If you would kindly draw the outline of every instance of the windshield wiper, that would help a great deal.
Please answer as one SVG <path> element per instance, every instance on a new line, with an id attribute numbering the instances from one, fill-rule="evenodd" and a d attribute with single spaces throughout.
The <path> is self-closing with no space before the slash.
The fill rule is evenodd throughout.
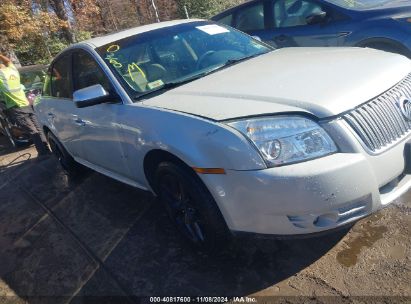
<path id="1" fill-rule="evenodd" d="M 179 81 L 173 82 L 169 82 L 162 85 L 162 86 L 152 90 L 139 94 L 133 98 L 136 100 L 140 100 L 140 99 L 148 96 L 153 94 L 157 94 L 162 91 L 169 90 L 180 86 L 206 76 L 223 68 L 225 68 L 231 66 L 240 62 L 245 61 L 251 59 L 260 55 L 263 55 L 260 53 L 236 59 L 230 59 L 225 62 L 225 63 L 214 68 L 204 72 L 196 75 Z"/>
<path id="2" fill-rule="evenodd" d="M 133 98 L 136 100 L 138 100 L 149 95 L 153 94 L 157 94 L 162 91 L 167 90 L 169 90 L 175 88 L 203 77 L 209 74 L 215 70 L 213 69 L 214 70 L 207 71 L 188 78 L 179 81 L 171 82 L 166 83 L 156 89 L 139 94 Z"/>
<path id="3" fill-rule="evenodd" d="M 230 59 L 226 61 L 222 67 L 227 67 L 241 62 L 246 61 L 259 56 L 263 54 L 260 53 L 258 54 L 256 54 L 236 59 Z"/>

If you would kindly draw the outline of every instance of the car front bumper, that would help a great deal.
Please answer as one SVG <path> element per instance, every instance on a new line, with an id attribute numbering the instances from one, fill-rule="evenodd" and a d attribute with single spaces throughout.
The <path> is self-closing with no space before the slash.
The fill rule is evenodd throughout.
<path id="1" fill-rule="evenodd" d="M 202 176 L 203 180 L 215 199 L 225 219 L 230 230 L 234 232 L 247 232 L 267 235 L 288 236 L 314 234 L 346 226 L 388 205 L 411 188 L 411 175 L 404 175 L 405 162 L 404 157 L 405 140 L 393 148 L 380 155 L 369 155 L 358 147 L 358 151 L 353 153 L 339 153 L 318 159 L 287 166 L 255 171 L 237 171 L 229 170 L 226 175 L 214 175 Z"/>

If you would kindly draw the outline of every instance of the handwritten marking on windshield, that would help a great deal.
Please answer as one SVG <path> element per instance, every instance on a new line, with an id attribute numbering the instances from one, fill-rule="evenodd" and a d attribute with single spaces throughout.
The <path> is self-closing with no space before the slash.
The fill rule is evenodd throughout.
<path id="1" fill-rule="evenodd" d="M 118 58 L 114 57 L 116 52 L 120 50 L 120 46 L 115 44 L 110 46 L 106 49 L 107 53 L 106 60 L 108 60 L 110 64 L 111 64 L 116 68 L 122 68 L 123 65 L 118 61 Z"/>
<path id="2" fill-rule="evenodd" d="M 114 53 L 120 50 L 120 46 L 118 45 L 114 45 L 116 44 L 109 46 L 106 51 L 108 52 L 106 53 Z"/>
<path id="3" fill-rule="evenodd" d="M 134 82 L 135 80 L 135 79 L 133 75 L 133 72 L 137 70 L 140 74 L 141 73 L 144 78 L 147 79 L 147 78 L 143 70 L 135 63 L 130 63 L 132 64 L 128 64 L 128 71 L 129 75 Z"/>

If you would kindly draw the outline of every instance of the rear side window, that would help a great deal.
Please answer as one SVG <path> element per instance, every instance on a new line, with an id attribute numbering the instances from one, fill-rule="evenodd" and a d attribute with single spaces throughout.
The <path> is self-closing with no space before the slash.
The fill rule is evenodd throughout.
<path id="1" fill-rule="evenodd" d="M 290 27 L 303 26 L 308 25 L 307 18 L 310 15 L 322 12 L 323 10 L 322 6 L 312 1 L 308 0 L 277 0 L 274 6 L 274 14 L 275 24 L 277 28 L 283 28 Z"/>
<path id="2" fill-rule="evenodd" d="M 244 32 L 258 30 L 265 30 L 264 10 L 264 6 L 262 2 L 257 4 L 253 5 L 243 9 L 237 12 L 236 24 L 236 28 Z"/>
<path id="3" fill-rule="evenodd" d="M 217 22 L 230 26 L 232 26 L 233 20 L 233 15 L 231 14 L 225 16 L 220 19 L 216 20 Z"/>
<path id="4" fill-rule="evenodd" d="M 107 77 L 98 64 L 91 55 L 84 51 L 80 50 L 73 54 L 73 71 L 74 91 L 79 90 L 91 86 L 98 84 L 102 85 L 105 90 L 110 91 L 110 83 Z"/>
<path id="5" fill-rule="evenodd" d="M 54 64 L 51 71 L 51 96 L 59 98 L 72 98 L 72 87 L 70 67 L 71 67 L 71 56 L 67 54 L 59 58 Z"/>

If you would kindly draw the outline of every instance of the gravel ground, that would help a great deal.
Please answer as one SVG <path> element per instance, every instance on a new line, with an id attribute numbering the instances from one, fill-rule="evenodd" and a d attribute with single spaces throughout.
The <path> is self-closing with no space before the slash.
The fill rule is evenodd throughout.
<path id="1" fill-rule="evenodd" d="M 66 177 L 52 157 L 39 160 L 33 148 L 11 150 L 4 138 L 0 137 L 0 303 L 128 303 L 149 302 L 149 296 L 241 296 L 250 298 L 233 300 L 286 303 L 411 303 L 411 192 L 405 195 L 389 207 L 359 222 L 350 229 L 319 238 L 287 241 L 257 240 L 248 238 L 238 240 L 232 250 L 219 257 L 210 257 L 197 253 L 185 246 L 159 205 L 150 194 L 128 187 L 99 174 L 90 172 L 79 181 L 73 182 Z M 19 156 L 13 165 L 8 164 Z"/>

